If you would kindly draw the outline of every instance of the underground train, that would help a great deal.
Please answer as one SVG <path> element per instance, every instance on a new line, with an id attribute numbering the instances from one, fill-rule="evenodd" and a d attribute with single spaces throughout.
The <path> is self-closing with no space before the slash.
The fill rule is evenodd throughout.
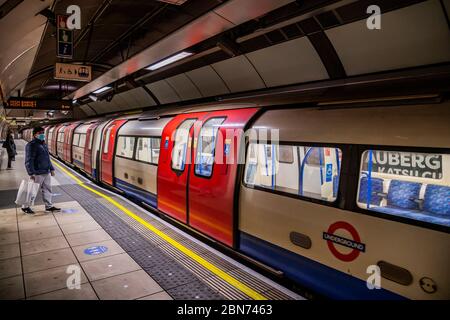
<path id="1" fill-rule="evenodd" d="M 450 101 L 434 104 L 418 104 L 339 109 L 311 107 L 261 108 L 252 105 L 210 107 L 161 113 L 147 112 L 70 122 L 46 127 L 46 140 L 51 154 L 69 165 L 82 171 L 96 182 L 103 184 L 229 248 L 283 273 L 286 278 L 326 297 L 340 299 L 450 299 L 450 125 Z"/>

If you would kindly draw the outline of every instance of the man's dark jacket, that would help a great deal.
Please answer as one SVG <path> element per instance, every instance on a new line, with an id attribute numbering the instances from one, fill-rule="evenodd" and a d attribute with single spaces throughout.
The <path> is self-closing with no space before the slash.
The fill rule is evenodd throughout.
<path id="1" fill-rule="evenodd" d="M 25 165 L 28 175 L 40 175 L 49 173 L 50 171 L 54 171 L 54 167 L 52 165 L 47 147 L 44 141 L 38 139 L 34 139 L 26 145 L 25 154 Z"/>

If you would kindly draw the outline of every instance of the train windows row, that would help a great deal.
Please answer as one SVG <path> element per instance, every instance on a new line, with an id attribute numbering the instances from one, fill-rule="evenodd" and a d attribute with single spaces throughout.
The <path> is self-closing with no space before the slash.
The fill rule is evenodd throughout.
<path id="1" fill-rule="evenodd" d="M 359 208 L 380 213 L 446 226 L 450 226 L 450 161 L 450 154 L 434 154 L 407 152 L 367 150 L 362 155 L 358 187 L 357 204 Z M 261 144 L 251 143 L 248 150 L 243 182 L 248 186 L 261 188 L 334 203 L 337 197 L 342 159 L 342 151 L 338 148 L 289 145 Z"/>
<path id="2" fill-rule="evenodd" d="M 83 148 L 85 147 L 86 141 L 86 134 L 83 134 L 75 133 L 73 139 L 73 146 L 77 146 Z"/>
<path id="3" fill-rule="evenodd" d="M 117 143 L 116 156 L 118 156 L 129 159 L 134 159 L 143 162 L 158 165 L 160 147 L 161 139 L 152 137 L 139 137 L 123 136 L 119 136 Z"/>

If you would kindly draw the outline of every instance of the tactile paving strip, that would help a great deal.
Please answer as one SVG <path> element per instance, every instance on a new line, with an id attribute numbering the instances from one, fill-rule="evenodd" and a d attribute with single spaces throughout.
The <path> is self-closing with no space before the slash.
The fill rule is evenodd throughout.
<path id="1" fill-rule="evenodd" d="M 168 256 L 150 241 L 142 236 L 139 232 L 130 227 L 123 219 L 119 218 L 118 212 L 113 212 L 98 199 L 94 199 L 91 194 L 86 194 L 83 188 L 76 185 L 65 185 L 60 187 L 71 195 L 93 218 L 136 262 L 145 271 L 165 290 L 175 290 L 177 287 L 186 285 L 191 282 L 195 282 L 196 291 L 182 293 L 183 289 L 174 291 L 177 295 L 174 299 L 178 297 L 184 297 L 181 299 L 194 299 L 202 292 L 202 299 L 224 299 L 226 298 L 208 287 L 208 285 L 202 282 L 190 271 Z"/>
<path id="2" fill-rule="evenodd" d="M 206 299 L 213 300 L 223 300 L 222 295 L 207 287 L 203 286 L 200 281 L 195 281 L 182 286 L 177 287 L 170 290 L 168 292 L 174 299 L 179 300 L 191 300 L 195 299 L 202 300 Z"/>

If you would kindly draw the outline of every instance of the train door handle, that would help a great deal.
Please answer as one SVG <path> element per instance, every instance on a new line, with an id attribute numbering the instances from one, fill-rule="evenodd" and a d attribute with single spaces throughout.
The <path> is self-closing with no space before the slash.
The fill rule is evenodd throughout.
<path id="1" fill-rule="evenodd" d="M 299 246 L 306 249 L 310 249 L 312 245 L 312 242 L 310 237 L 304 234 L 296 232 L 291 232 L 289 236 L 290 237 L 290 241 L 295 245 Z"/>
<path id="2" fill-rule="evenodd" d="M 389 263 L 385 261 L 380 261 L 376 264 L 379 266 L 381 273 L 382 277 L 406 286 L 410 285 L 413 281 L 413 277 L 411 273 L 406 269 L 393 264 Z"/>

